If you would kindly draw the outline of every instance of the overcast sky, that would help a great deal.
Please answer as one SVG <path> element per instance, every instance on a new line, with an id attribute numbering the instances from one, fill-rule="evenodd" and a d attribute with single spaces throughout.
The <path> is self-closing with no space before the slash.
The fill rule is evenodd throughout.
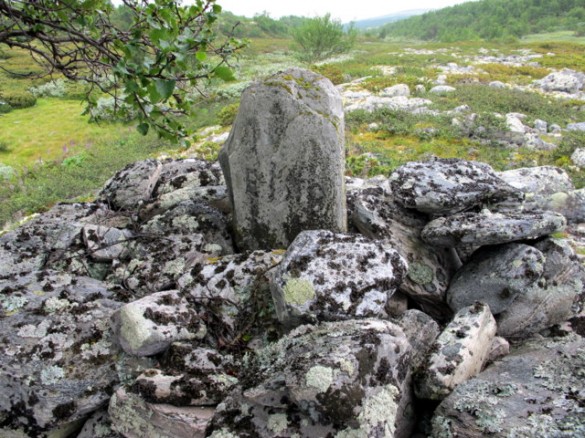
<path id="1" fill-rule="evenodd" d="M 408 1 L 376 0 L 360 0 L 356 1 L 340 0 L 216 0 L 224 9 L 238 15 L 251 17 L 266 10 L 273 19 L 288 15 L 307 16 L 321 16 L 329 12 L 333 17 L 344 22 L 387 15 L 405 10 L 420 9 L 436 9 L 461 3 L 470 0 L 412 0 Z"/>

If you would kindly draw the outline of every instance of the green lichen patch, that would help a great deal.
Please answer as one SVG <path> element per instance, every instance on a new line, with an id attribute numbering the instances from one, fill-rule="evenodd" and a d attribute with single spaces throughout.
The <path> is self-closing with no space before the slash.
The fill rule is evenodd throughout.
<path id="1" fill-rule="evenodd" d="M 407 275 L 414 282 L 418 284 L 423 285 L 431 283 L 434 281 L 434 273 L 433 269 L 429 266 L 423 263 L 419 262 L 410 263 Z"/>
<path id="2" fill-rule="evenodd" d="M 315 299 L 316 295 L 315 290 L 311 282 L 305 279 L 299 278 L 289 278 L 286 282 L 283 288 L 285 300 L 288 304 L 302 305 L 311 300 Z"/>

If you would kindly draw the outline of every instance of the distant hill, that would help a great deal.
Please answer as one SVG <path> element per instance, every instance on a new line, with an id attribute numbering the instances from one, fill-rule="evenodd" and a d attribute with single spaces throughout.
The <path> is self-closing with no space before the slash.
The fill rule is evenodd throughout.
<path id="1" fill-rule="evenodd" d="M 414 9 L 412 10 L 408 10 L 402 11 L 387 15 L 376 17 L 355 21 L 353 23 L 356 28 L 362 30 L 370 29 L 382 26 L 383 25 L 401 20 L 417 15 L 419 15 L 429 11 L 431 9 Z"/>
<path id="2" fill-rule="evenodd" d="M 488 40 L 510 37 L 521 37 L 528 34 L 547 32 L 558 30 L 574 30 L 577 34 L 585 32 L 585 0 L 482 0 L 469 2 L 435 11 L 429 12 L 383 26 L 380 31 L 381 36 L 400 37 L 447 42 L 484 39 Z"/>

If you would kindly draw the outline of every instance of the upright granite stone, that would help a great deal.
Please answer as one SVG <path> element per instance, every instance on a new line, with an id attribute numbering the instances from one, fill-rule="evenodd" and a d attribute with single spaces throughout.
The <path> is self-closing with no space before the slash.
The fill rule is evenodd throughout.
<path id="1" fill-rule="evenodd" d="M 295 68 L 277 74 L 251 86 L 243 92 L 239 112 L 229 137 L 220 154 L 220 163 L 224 173 L 233 210 L 234 228 L 237 246 L 241 249 L 270 249 L 288 246 L 301 231 L 309 229 L 325 229 L 341 232 L 347 230 L 344 181 L 344 117 L 341 96 L 329 80 L 312 72 Z"/>

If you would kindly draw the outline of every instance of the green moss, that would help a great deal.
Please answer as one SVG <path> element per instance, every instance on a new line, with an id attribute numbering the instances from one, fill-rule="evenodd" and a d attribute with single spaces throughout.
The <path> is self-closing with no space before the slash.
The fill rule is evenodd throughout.
<path id="1" fill-rule="evenodd" d="M 418 262 L 414 262 L 409 264 L 409 268 L 407 274 L 410 279 L 416 283 L 422 285 L 432 283 L 435 277 L 434 274 L 434 270 L 429 266 L 425 264 Z"/>

